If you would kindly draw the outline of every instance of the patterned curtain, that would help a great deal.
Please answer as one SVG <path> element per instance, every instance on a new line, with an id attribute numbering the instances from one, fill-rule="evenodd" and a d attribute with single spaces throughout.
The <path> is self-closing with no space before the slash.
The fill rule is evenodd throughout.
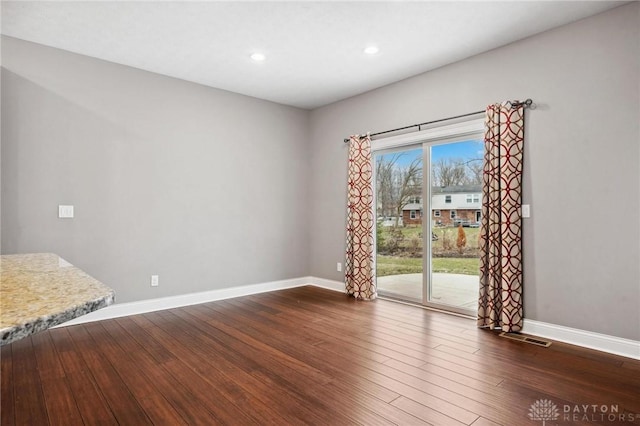
<path id="1" fill-rule="evenodd" d="M 377 294 L 373 276 L 373 238 L 374 222 L 372 206 L 373 200 L 371 146 L 371 137 L 367 136 L 351 136 L 349 143 L 348 178 L 347 227 L 346 247 L 345 280 L 347 294 L 352 295 L 357 299 L 372 300 L 376 298 Z"/>
<path id="2" fill-rule="evenodd" d="M 479 244 L 480 252 L 480 288 L 478 312 L 478 327 L 500 328 L 506 332 L 516 332 L 522 330 L 523 320 L 523 311 L 521 225 L 521 205 L 524 132 L 524 106 L 520 105 L 513 107 L 508 103 L 490 105 L 486 108 L 482 216 Z"/>

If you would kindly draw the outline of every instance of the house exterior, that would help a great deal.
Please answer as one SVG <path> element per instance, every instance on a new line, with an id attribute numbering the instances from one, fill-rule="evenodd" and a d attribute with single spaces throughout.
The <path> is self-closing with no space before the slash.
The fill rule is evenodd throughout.
<path id="1" fill-rule="evenodd" d="M 482 204 L 481 205 L 482 193 L 480 185 L 458 185 L 460 186 L 438 187 L 432 187 L 431 192 L 431 219 L 434 225 L 447 226 L 455 226 L 459 224 L 463 224 L 463 226 L 477 226 L 480 224 Z M 423 205 L 421 197 L 412 197 L 403 209 L 403 223 L 406 225 L 418 225 L 422 224 L 423 212 Z"/>

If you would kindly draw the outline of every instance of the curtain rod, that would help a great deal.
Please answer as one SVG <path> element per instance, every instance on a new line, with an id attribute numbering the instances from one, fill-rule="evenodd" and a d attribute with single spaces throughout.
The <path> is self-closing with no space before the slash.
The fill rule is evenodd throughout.
<path id="1" fill-rule="evenodd" d="M 474 112 L 445 118 L 426 122 L 407 126 L 389 130 L 373 133 L 370 134 L 371 137 L 403 130 L 409 129 L 414 127 L 418 127 L 418 131 L 420 131 L 422 126 L 435 123 L 471 116 L 486 112 L 484 110 Z M 516 100 L 512 101 L 506 101 L 513 107 L 522 106 L 526 107 L 530 107 L 534 102 L 529 98 L 522 102 Z M 348 143 L 350 139 L 345 137 L 344 143 Z"/>

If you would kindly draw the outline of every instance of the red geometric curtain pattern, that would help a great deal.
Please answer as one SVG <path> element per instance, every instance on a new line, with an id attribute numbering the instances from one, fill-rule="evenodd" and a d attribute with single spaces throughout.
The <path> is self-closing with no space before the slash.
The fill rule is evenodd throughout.
<path id="1" fill-rule="evenodd" d="M 500 328 L 506 332 L 520 331 L 523 325 L 522 252 L 521 202 L 524 134 L 524 106 L 513 107 L 508 103 L 490 105 L 486 108 L 482 217 L 479 243 L 480 253 L 480 288 L 478 312 L 478 327 Z"/>
<path id="2" fill-rule="evenodd" d="M 348 201 L 345 276 L 346 292 L 357 299 L 372 300 L 376 298 L 377 294 L 373 276 L 373 227 L 374 223 L 372 206 L 373 202 L 371 147 L 371 139 L 369 135 L 363 137 L 351 135 L 349 145 L 348 180 Z"/>

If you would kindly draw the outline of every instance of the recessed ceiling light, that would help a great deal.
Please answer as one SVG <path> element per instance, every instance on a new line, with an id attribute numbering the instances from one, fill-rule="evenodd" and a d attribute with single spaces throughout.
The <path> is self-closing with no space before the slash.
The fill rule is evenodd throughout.
<path id="1" fill-rule="evenodd" d="M 266 56 L 264 54 L 255 52 L 257 53 L 254 53 L 250 56 L 253 61 L 257 62 L 261 62 L 265 60 L 266 58 Z"/>
<path id="2" fill-rule="evenodd" d="M 365 53 L 369 55 L 374 55 L 379 52 L 379 48 L 376 46 L 373 45 L 366 47 L 364 50 Z"/>

